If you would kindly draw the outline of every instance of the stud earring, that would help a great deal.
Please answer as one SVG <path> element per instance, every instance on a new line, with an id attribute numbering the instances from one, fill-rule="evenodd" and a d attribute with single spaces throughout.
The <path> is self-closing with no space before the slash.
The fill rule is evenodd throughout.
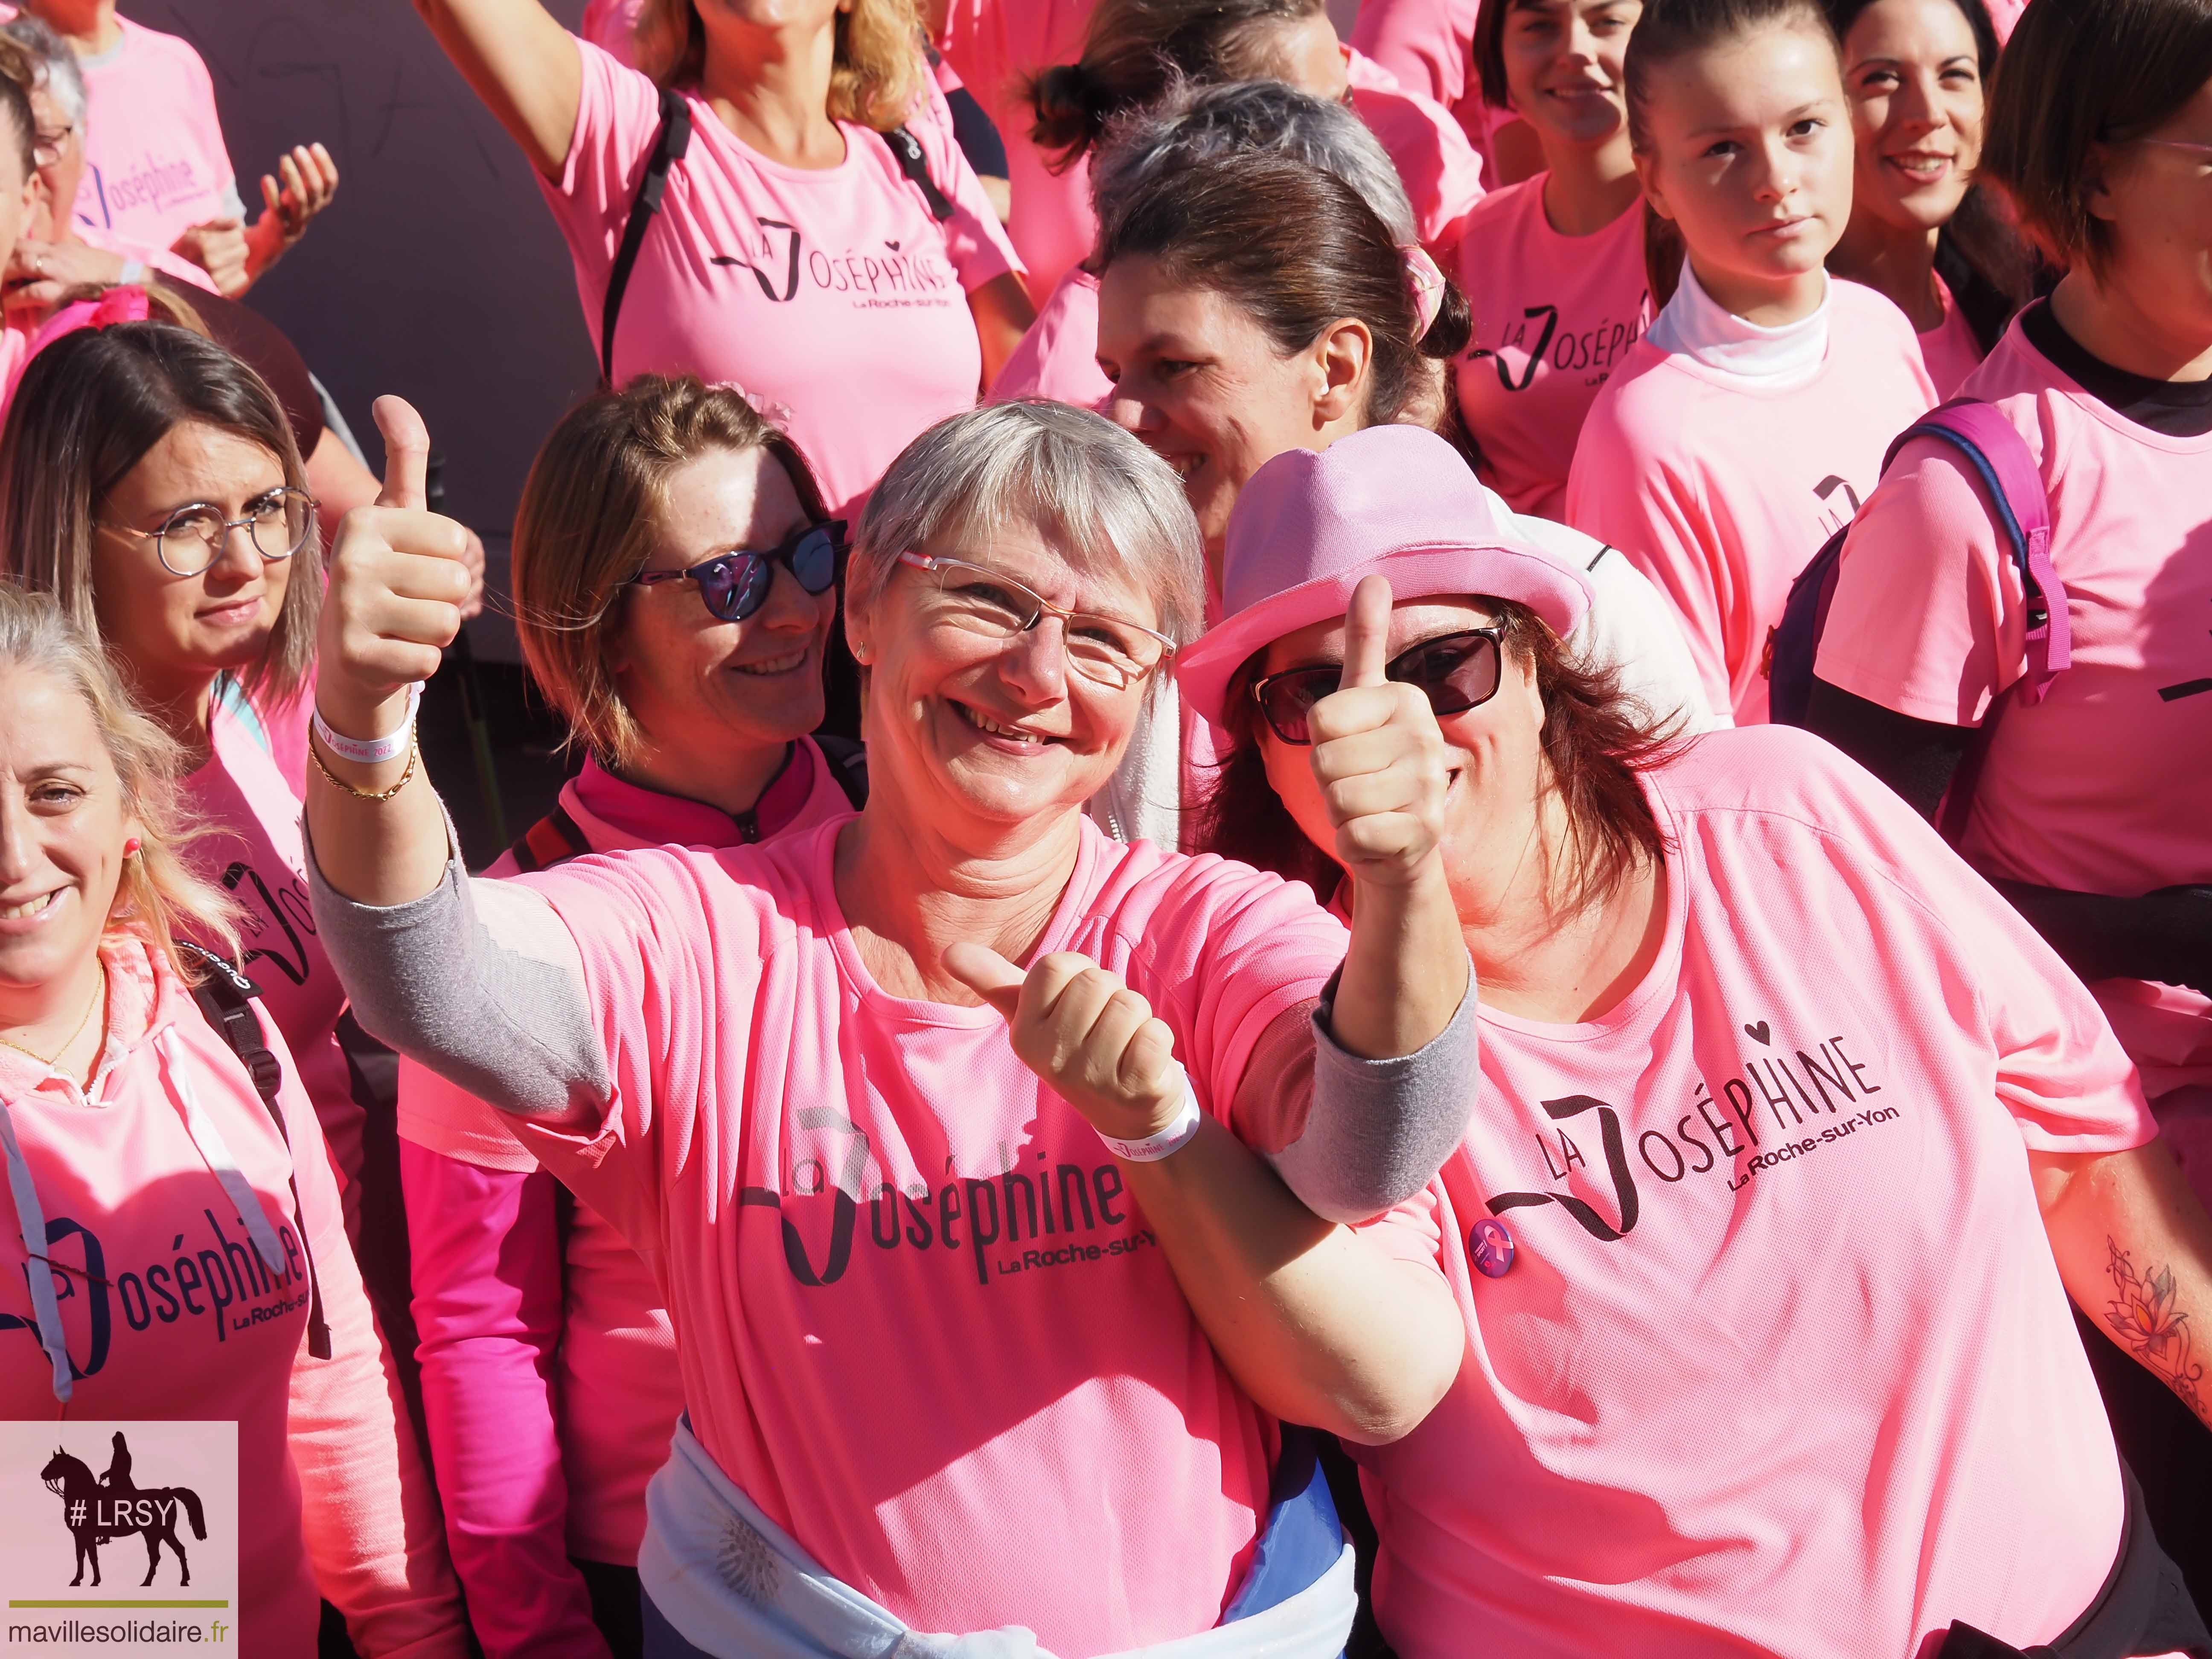
<path id="1" fill-rule="evenodd" d="M 133 836 L 127 839 L 124 849 L 124 855 L 126 860 L 138 856 L 142 850 L 142 842 L 140 837 Z"/>

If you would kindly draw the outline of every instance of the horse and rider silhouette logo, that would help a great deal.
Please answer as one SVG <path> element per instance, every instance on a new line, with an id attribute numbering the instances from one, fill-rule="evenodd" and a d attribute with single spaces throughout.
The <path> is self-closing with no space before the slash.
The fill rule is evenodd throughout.
<path id="1" fill-rule="evenodd" d="M 58 1446 L 40 1474 L 46 1486 L 62 1498 L 64 1523 L 75 1542 L 76 1572 L 70 1586 L 82 1586 L 88 1565 L 94 1587 L 101 1583 L 98 1554 L 99 1546 L 136 1533 L 145 1541 L 149 1564 L 141 1588 L 152 1585 L 165 1542 L 177 1558 L 180 1588 L 191 1585 L 189 1562 L 175 1528 L 179 1511 L 188 1521 L 194 1539 L 203 1540 L 208 1537 L 200 1497 L 188 1487 L 141 1488 L 132 1482 L 131 1456 L 125 1434 L 118 1430 L 112 1435 L 112 1452 L 106 1474 L 96 1477 L 86 1464 Z"/>

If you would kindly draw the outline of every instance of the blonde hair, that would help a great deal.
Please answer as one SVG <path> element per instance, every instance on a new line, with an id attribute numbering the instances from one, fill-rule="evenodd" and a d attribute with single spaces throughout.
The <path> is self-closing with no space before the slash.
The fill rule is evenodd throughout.
<path id="1" fill-rule="evenodd" d="M 236 927 L 241 910 L 228 893 L 190 868 L 184 852 L 204 830 L 188 818 L 178 790 L 185 758 L 180 744 L 133 703 L 116 668 L 95 638 L 70 619 L 56 597 L 0 581 L 0 667 L 41 672 L 71 690 L 91 715 L 119 781 L 124 811 L 141 826 L 139 855 L 125 860 L 106 933 L 138 938 L 190 981 L 199 975 L 175 946 L 179 929 L 192 931 L 234 959 L 240 951 Z"/>
<path id="2" fill-rule="evenodd" d="M 667 481 L 678 468 L 708 453 L 766 449 L 784 469 L 810 521 L 828 518 L 817 483 L 797 447 L 733 389 L 708 386 L 696 378 L 641 375 L 619 390 L 592 393 L 566 415 L 541 447 L 524 488 L 512 541 L 511 577 L 520 641 L 533 679 L 570 728 L 572 738 L 616 770 L 633 763 L 643 739 L 619 693 L 611 664 L 617 604 L 626 584 L 646 567 L 664 510 Z"/>
<path id="3" fill-rule="evenodd" d="M 923 21 L 915 0 L 854 0 L 849 10 L 838 13 L 835 25 L 835 49 L 827 110 L 831 118 L 888 131 L 909 119 L 924 91 Z M 635 25 L 634 47 L 637 66 L 663 88 L 696 82 L 703 70 L 705 33 L 692 0 L 646 0 Z"/>

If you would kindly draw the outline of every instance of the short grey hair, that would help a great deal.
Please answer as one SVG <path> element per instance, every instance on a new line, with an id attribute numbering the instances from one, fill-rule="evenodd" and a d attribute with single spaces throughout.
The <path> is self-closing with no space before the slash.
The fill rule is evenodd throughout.
<path id="1" fill-rule="evenodd" d="M 36 89 L 45 89 L 61 107 L 67 118 L 82 131 L 88 112 L 88 95 L 76 55 L 48 23 L 25 9 L 0 28 L 0 32 L 27 49 L 38 62 Z"/>
<path id="2" fill-rule="evenodd" d="M 1059 403 L 1028 400 L 994 404 L 949 417 L 925 431 L 897 457 L 872 495 L 851 554 L 848 585 L 863 593 L 879 592 L 901 551 L 924 548 L 942 537 L 989 532 L 1016 523 L 1030 525 L 1057 543 L 1079 574 L 1128 576 L 1152 601 L 1158 629 L 1182 647 L 1195 638 L 1204 625 L 1201 538 L 1180 479 L 1168 464 L 1131 434 L 1096 413 Z"/>
<path id="3" fill-rule="evenodd" d="M 1110 227 L 1128 211 L 1152 182 L 1175 167 L 1239 151 L 1278 153 L 1335 175 L 1367 203 L 1401 246 L 1413 246 L 1420 241 L 1413 210 L 1395 167 L 1373 131 L 1346 105 L 1314 97 L 1280 81 L 1260 80 L 1205 85 L 1183 81 L 1154 103 L 1119 120 L 1095 153 L 1090 174 L 1102 246 Z"/>

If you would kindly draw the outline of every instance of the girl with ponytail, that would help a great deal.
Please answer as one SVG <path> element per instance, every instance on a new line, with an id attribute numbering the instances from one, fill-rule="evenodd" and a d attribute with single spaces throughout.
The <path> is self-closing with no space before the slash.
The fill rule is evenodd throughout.
<path id="1" fill-rule="evenodd" d="M 1874 489 L 1887 442 L 1936 401 L 1911 322 L 1880 293 L 1830 276 L 1822 264 L 1850 221 L 1855 149 L 1836 40 L 1816 0 L 1652 0 L 1639 19 L 1624 62 L 1630 135 L 1651 234 L 1646 248 L 1656 318 L 1594 403 L 1577 443 L 1565 505 L 1568 522 L 1627 552 L 1675 605 L 1711 698 L 1743 724 L 1767 719 L 1765 647 L 1796 575 Z"/>

